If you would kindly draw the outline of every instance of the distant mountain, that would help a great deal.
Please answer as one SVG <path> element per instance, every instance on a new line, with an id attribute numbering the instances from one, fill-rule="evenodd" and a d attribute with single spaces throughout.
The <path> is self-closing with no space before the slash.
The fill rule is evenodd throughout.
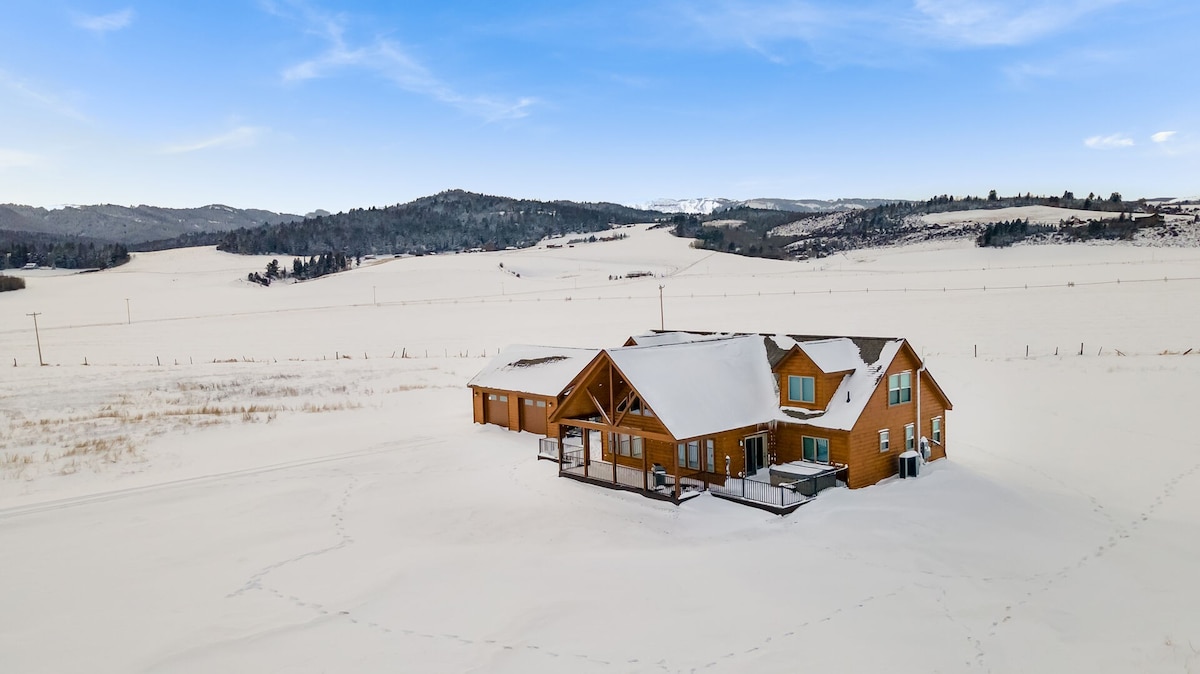
<path id="1" fill-rule="evenodd" d="M 607 203 L 546 202 L 478 194 L 457 190 L 451 190 L 403 204 L 378 208 L 374 207 L 262 227 L 240 229 L 220 235 L 190 236 L 178 246 L 215 242 L 222 251 L 247 254 L 279 253 L 288 255 L 311 256 L 329 252 L 340 252 L 350 255 L 448 252 L 482 248 L 527 247 L 547 236 L 606 229 L 615 225 L 655 221 L 662 213 Z"/>
<path id="2" fill-rule="evenodd" d="M 737 202 L 729 199 L 716 198 L 671 199 L 664 198 L 631 206 L 635 208 L 644 210 L 659 211 L 665 213 L 680 213 L 698 215 L 707 215 Z"/>
<path id="3" fill-rule="evenodd" d="M 698 215 L 708 215 L 727 210 L 746 208 L 806 213 L 855 211 L 872 208 L 889 203 L 896 203 L 898 200 L 878 199 L 846 199 L 826 200 L 810 199 L 800 200 L 776 198 L 759 198 L 740 201 L 722 198 L 696 198 L 692 199 L 658 199 L 634 206 L 637 208 L 661 211 L 665 213 L 680 213 Z"/>
<path id="4" fill-rule="evenodd" d="M 217 204 L 195 208 L 173 209 L 142 205 L 134 207 L 112 205 L 68 206 L 52 209 L 3 203 L 0 207 L 0 230 L 31 232 L 67 237 L 82 237 L 94 241 L 121 243 L 127 245 L 156 240 L 171 239 L 187 234 L 210 233 L 298 220 L 301 216 L 254 209 L 239 209 Z"/>
<path id="5" fill-rule="evenodd" d="M 899 203 L 904 200 L 884 199 L 870 199 L 856 198 L 829 200 L 822 200 L 812 199 L 800 200 L 769 198 L 758 198 L 740 202 L 736 205 L 757 209 L 807 213 L 820 213 L 855 211 L 870 209 L 886 204 Z"/>

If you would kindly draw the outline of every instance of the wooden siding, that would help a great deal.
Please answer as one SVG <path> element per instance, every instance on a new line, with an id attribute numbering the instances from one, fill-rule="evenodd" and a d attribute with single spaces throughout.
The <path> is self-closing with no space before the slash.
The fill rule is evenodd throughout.
<path id="1" fill-rule="evenodd" d="M 829 462 L 850 465 L 849 438 L 850 434 L 844 431 L 829 430 L 806 425 L 780 423 L 777 428 L 778 442 L 776 452 L 776 463 L 784 463 L 803 460 L 803 451 L 802 438 L 806 436 L 829 440 Z"/>
<path id="2" fill-rule="evenodd" d="M 799 347 L 794 349 L 778 363 L 775 370 L 778 378 L 780 406 L 799 407 L 809 409 L 826 409 L 834 393 L 840 385 L 847 373 L 825 373 Z M 791 400 L 788 395 L 788 376 L 806 376 L 814 378 L 815 390 L 815 403 L 805 403 Z"/>
<path id="3" fill-rule="evenodd" d="M 523 430 L 522 419 L 523 400 L 528 399 L 535 401 L 533 408 L 536 414 L 544 411 L 547 420 L 556 408 L 557 402 L 556 397 L 534 395 L 513 391 L 483 388 L 472 386 L 473 422 L 482 424 L 489 423 L 516 431 Z M 488 395 L 507 396 L 507 404 L 504 408 L 505 414 L 488 416 Z M 558 424 L 547 422 L 544 433 L 537 433 L 546 437 L 558 437 Z M 545 408 L 538 408 L 535 403 L 540 400 L 546 403 Z"/>
<path id="4" fill-rule="evenodd" d="M 678 443 L 652 439 L 645 439 L 643 444 L 645 455 L 645 465 L 648 469 L 656 463 L 664 467 L 669 474 L 674 475 L 677 467 L 681 475 L 692 475 L 719 484 L 724 484 L 726 467 L 725 458 L 729 456 L 729 474 L 736 477 L 745 471 L 745 451 L 741 443 L 744 438 L 761 433 L 768 434 L 768 430 L 753 426 L 723 432 L 718 434 L 690 439 L 700 442 L 700 470 L 678 465 Z M 643 459 L 623 456 L 618 454 L 615 458 L 618 464 L 638 469 L 643 467 Z M 714 466 L 707 466 L 705 439 L 714 439 Z M 614 458 L 611 448 L 605 437 L 602 453 L 603 460 L 612 462 Z M 703 475 L 696 475 L 697 471 Z"/>
<path id="5" fill-rule="evenodd" d="M 898 455 L 905 450 L 904 426 L 917 423 L 916 389 L 912 401 L 895 405 L 888 405 L 887 376 L 907 371 L 917 372 L 920 362 L 910 348 L 902 348 L 889 367 L 873 393 L 854 430 L 849 433 L 848 463 L 849 467 L 848 486 L 854 488 L 869 486 L 898 473 Z M 919 443 L 920 434 L 930 435 L 930 419 L 941 416 L 943 420 L 943 443 L 938 446 L 931 445 L 933 459 L 945 458 L 946 438 L 945 411 L 949 407 L 930 382 L 931 378 L 927 372 L 921 376 L 921 421 L 919 433 L 914 427 L 914 443 Z M 888 452 L 880 452 L 879 431 L 885 429 L 890 433 L 890 446 Z M 912 383 L 916 388 L 915 375 Z"/>

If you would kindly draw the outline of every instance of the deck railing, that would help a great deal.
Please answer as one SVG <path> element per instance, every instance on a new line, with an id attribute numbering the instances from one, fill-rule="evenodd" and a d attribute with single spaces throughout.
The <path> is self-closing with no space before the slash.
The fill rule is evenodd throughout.
<path id="1" fill-rule="evenodd" d="M 652 469 L 644 471 L 640 468 L 607 462 L 593 459 L 587 467 L 587 478 L 592 481 L 619 485 L 640 490 L 645 489 L 662 494 L 673 494 L 676 480 L 675 475 L 670 472 L 657 472 Z M 564 452 L 560 472 L 580 477 L 584 477 L 583 454 L 582 448 Z M 679 480 L 681 492 L 697 492 L 705 490 L 705 483 L 700 472 L 680 475 Z"/>
<path id="2" fill-rule="evenodd" d="M 558 461 L 558 439 L 550 437 L 539 438 L 538 451 L 538 459 L 548 459 Z M 571 451 L 577 450 L 581 459 L 582 455 L 582 444 L 572 443 L 569 439 L 564 445 L 564 449 Z"/>
<path id="3" fill-rule="evenodd" d="M 763 482 L 741 478 L 727 478 L 724 485 L 710 484 L 709 490 L 716 493 L 743 500 L 781 507 L 786 507 L 802 503 L 810 498 L 788 485 L 776 486 Z"/>

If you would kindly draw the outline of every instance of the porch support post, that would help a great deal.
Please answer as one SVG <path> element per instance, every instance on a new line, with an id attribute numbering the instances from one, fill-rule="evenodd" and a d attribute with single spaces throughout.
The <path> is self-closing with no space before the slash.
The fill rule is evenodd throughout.
<path id="1" fill-rule="evenodd" d="M 587 429 L 582 429 L 582 441 L 584 458 L 583 459 L 583 474 L 586 479 L 588 477 L 590 460 L 590 431 Z"/>
<path id="2" fill-rule="evenodd" d="M 558 445 L 558 455 L 559 473 L 562 474 L 564 461 L 564 450 L 565 424 L 560 424 L 558 427 L 557 437 Z"/>
<path id="3" fill-rule="evenodd" d="M 648 484 L 648 476 L 647 459 L 648 449 L 645 441 L 643 438 L 642 447 L 642 451 L 643 487 L 643 491 L 649 491 Z"/>
<path id="4" fill-rule="evenodd" d="M 618 438 L 616 447 L 612 445 L 612 440 L 617 438 L 610 434 L 610 449 L 612 461 L 612 482 L 615 486 L 618 483 L 617 478 L 617 463 L 619 454 L 618 450 L 620 445 L 620 441 Z M 611 370 L 610 372 L 610 378 L 611 376 Z"/>
<path id="5" fill-rule="evenodd" d="M 675 499 L 678 500 L 680 496 L 681 492 L 680 477 L 680 472 L 679 459 L 677 455 L 675 463 L 675 480 L 674 491 Z"/>

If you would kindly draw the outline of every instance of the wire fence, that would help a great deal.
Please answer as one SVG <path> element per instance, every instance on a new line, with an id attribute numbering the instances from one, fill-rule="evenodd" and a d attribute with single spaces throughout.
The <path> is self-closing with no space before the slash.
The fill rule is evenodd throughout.
<path id="1" fill-rule="evenodd" d="M 526 304 L 530 303 L 658 301 L 660 297 L 655 285 L 655 292 L 618 294 L 604 293 L 593 295 L 579 291 L 605 287 L 595 286 L 585 289 L 532 290 L 515 293 L 382 301 L 339 303 L 305 307 L 144 318 L 73 324 L 46 325 L 41 329 L 48 331 L 240 317 L 371 307 L 472 306 L 495 304 Z M 878 287 L 760 290 L 677 293 L 665 292 L 662 297 L 665 301 L 729 299 L 742 299 L 750 297 L 770 297 L 875 294 L 958 294 L 1019 291 L 1028 291 L 1167 283 L 1188 283 L 1200 281 L 1200 276 L 1162 276 L 1164 277 L 1045 283 L 951 286 L 897 286 L 893 283 Z M 0 334 L 27 332 L 30 328 L 0 329 Z"/>
<path id="2" fill-rule="evenodd" d="M 943 346 L 922 349 L 922 358 L 936 357 L 965 357 L 989 360 L 1025 360 L 1082 358 L 1165 357 L 1200 356 L 1200 346 L 1175 345 L 1154 347 L 1141 346 L 1137 347 L 1115 346 L 1082 342 L 1066 345 L 1030 344 L 1011 343 L 965 344 L 959 347 Z M 331 362 L 364 360 L 461 359 L 484 359 L 496 356 L 500 351 L 500 347 L 484 348 L 424 348 L 410 349 L 402 347 L 389 352 L 335 352 L 308 356 L 266 357 L 262 356 L 194 357 L 174 357 L 150 356 L 150 360 L 119 361 L 91 360 L 85 355 L 79 362 L 66 363 L 46 356 L 47 365 L 72 365 L 187 366 L 211 364 L 302 362 Z M 40 366 L 34 357 L 30 357 L 26 362 L 14 357 L 10 367 Z"/>

